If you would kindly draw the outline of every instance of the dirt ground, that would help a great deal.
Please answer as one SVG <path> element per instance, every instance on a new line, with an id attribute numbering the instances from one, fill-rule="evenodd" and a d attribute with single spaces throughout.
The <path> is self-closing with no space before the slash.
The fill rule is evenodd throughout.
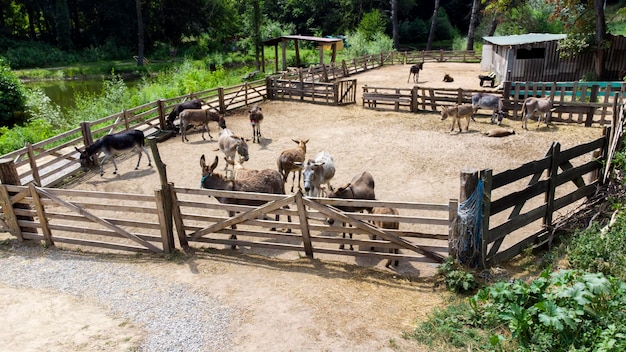
<path id="1" fill-rule="evenodd" d="M 218 252 L 200 253 L 193 260 L 180 263 L 166 262 L 156 259 L 150 264 L 128 262 L 138 270 L 160 275 L 208 290 L 244 312 L 241 321 L 233 322 L 233 351 L 310 351 L 380 351 L 391 350 L 414 351 L 425 350 L 401 338 L 402 333 L 413 329 L 416 319 L 423 319 L 433 308 L 444 305 L 445 292 L 433 287 L 434 267 L 420 269 L 418 278 L 401 272 L 387 271 L 380 264 L 373 269 L 349 263 L 317 260 L 272 258 Z M 503 138 L 489 138 L 481 134 L 493 127 L 486 111 L 470 124 L 469 132 L 449 133 L 450 121 L 440 121 L 439 114 L 365 110 L 360 99 L 363 84 L 373 87 L 412 87 L 414 82 L 407 83 L 409 65 L 390 66 L 355 75 L 359 85 L 356 106 L 332 107 L 305 103 L 274 101 L 261 103 L 266 118 L 261 127 L 263 138 L 262 144 L 250 144 L 250 160 L 245 166 L 253 169 L 276 168 L 276 158 L 282 150 L 294 147 L 293 139 L 308 139 L 307 156 L 312 157 L 324 149 L 333 155 L 337 170 L 332 184 L 338 186 L 347 182 L 356 174 L 366 170 L 372 173 L 376 182 L 376 195 L 379 200 L 442 203 L 459 196 L 459 174 L 462 169 L 492 168 L 497 173 L 543 156 L 553 141 L 559 141 L 563 149 L 601 136 L 600 127 L 585 128 L 574 124 L 556 123 L 547 128 L 530 122 L 528 131 L 522 130 L 520 121 L 504 120 L 504 125 L 515 128 L 516 135 Z M 59 312 L 79 304 L 70 297 L 46 292 L 64 303 L 26 313 L 17 308 L 41 294 L 20 289 L 20 295 L 10 294 L 14 299 L 0 301 L 0 311 L 3 316 L 18 319 L 23 326 L 38 330 L 29 336 L 29 340 L 72 339 L 77 317 L 67 318 Z M 189 143 L 181 143 L 179 135 L 158 145 L 161 157 L 167 166 L 168 180 L 181 187 L 197 188 L 201 177 L 198 159 L 204 154 L 210 161 L 217 154 L 218 126 L 210 124 L 213 140 L 202 141 L 199 129 L 188 134 Z M 143 161 L 138 171 L 133 170 L 137 157 L 131 156 L 119 162 L 119 175 L 112 175 L 112 164 L 105 165 L 105 175 L 101 178 L 94 170 L 73 188 L 102 191 L 152 194 L 159 184 L 158 173 Z M 479 64 L 425 63 L 418 86 L 479 89 Z M 102 322 L 100 334 L 117 334 L 110 320 L 91 321 L 91 314 L 104 313 L 98 307 L 81 306 L 73 311 L 94 326 Z M 250 137 L 252 132 L 244 110 L 226 116 L 227 126 L 241 136 Z M 40 328 L 42 319 L 53 319 L 58 329 Z M 85 351 L 98 350 L 97 339 L 88 340 Z M 455 78 L 453 83 L 442 82 L 445 72 Z M 112 350 L 124 349 L 122 342 L 113 342 Z"/>

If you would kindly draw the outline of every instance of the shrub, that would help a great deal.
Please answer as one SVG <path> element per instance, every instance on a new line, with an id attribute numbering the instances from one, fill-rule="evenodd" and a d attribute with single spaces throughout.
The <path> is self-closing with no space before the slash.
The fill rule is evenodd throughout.
<path id="1" fill-rule="evenodd" d="M 474 290 L 477 286 L 477 282 L 475 277 L 472 273 L 465 270 L 459 265 L 453 257 L 449 256 L 437 269 L 438 274 L 443 275 L 445 283 L 448 289 L 453 292 L 462 293 L 468 292 Z"/>
<path id="2" fill-rule="evenodd" d="M 624 207 L 623 204 L 619 210 L 620 214 L 616 216 L 615 221 L 606 231 L 600 231 L 599 226 L 595 226 L 587 230 L 577 232 L 572 240 L 569 258 L 570 265 L 574 268 L 610 275 L 626 281 L 626 217 L 624 214 Z"/>
<path id="3" fill-rule="evenodd" d="M 25 89 L 23 85 L 17 77 L 11 70 L 8 64 L 0 57 L 0 125 L 5 126 L 12 126 L 17 123 L 23 122 L 26 99 L 25 94 Z"/>

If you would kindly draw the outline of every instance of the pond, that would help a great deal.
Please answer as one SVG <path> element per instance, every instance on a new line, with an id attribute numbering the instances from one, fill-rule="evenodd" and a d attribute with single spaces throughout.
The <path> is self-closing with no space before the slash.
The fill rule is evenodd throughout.
<path id="1" fill-rule="evenodd" d="M 64 110 L 75 107 L 75 97 L 80 94 L 100 94 L 102 91 L 103 83 L 103 79 L 99 78 L 97 79 L 73 80 L 43 81 L 30 82 L 23 84 L 28 88 L 41 88 L 46 95 L 50 98 L 52 102 L 60 106 Z M 141 82 L 141 78 L 125 78 L 124 81 L 129 88 L 137 85 Z"/>

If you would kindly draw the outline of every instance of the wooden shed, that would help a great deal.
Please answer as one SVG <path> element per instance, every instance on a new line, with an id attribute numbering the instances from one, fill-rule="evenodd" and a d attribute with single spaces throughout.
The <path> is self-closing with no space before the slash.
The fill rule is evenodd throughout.
<path id="1" fill-rule="evenodd" d="M 587 74 L 594 72 L 593 52 L 586 52 L 565 58 L 559 57 L 558 40 L 566 38 L 567 34 L 542 34 L 533 33 L 520 35 L 483 37 L 484 41 L 481 64 L 481 71 L 496 72 L 497 82 L 516 81 L 554 82 L 561 81 L 578 81 Z M 617 74 L 626 68 L 626 38 L 622 36 L 611 37 L 612 44 L 608 50 L 605 63 L 605 80 L 623 80 Z"/>
<path id="2" fill-rule="evenodd" d="M 320 59 L 320 64 L 324 64 L 324 50 L 330 48 L 332 51 L 331 62 L 334 62 L 336 58 L 336 52 L 343 48 L 343 40 L 340 38 L 329 38 L 298 35 L 288 35 L 267 40 L 263 42 L 263 47 L 268 46 L 274 46 L 275 54 L 275 70 L 279 72 L 279 66 L 278 59 L 279 61 L 278 47 L 280 43 L 282 51 L 282 69 L 284 72 L 287 68 L 286 50 L 288 41 L 294 41 L 297 67 L 301 65 L 299 49 L 299 41 L 303 40 L 304 41 L 314 42 L 318 44 Z M 262 50 L 262 71 L 265 72 L 265 59 L 264 50 Z"/>

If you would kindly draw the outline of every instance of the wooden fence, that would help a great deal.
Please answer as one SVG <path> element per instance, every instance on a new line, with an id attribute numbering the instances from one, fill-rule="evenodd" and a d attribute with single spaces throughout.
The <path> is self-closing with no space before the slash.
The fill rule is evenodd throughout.
<path id="1" fill-rule="evenodd" d="M 51 246 L 60 243 L 82 247 L 93 247 L 119 251 L 169 253 L 178 245 L 185 249 L 189 244 L 235 246 L 301 252 L 312 258 L 314 253 L 418 262 L 440 263 L 447 254 L 448 223 L 456 217 L 457 201 L 452 199 L 448 204 L 424 204 L 405 202 L 360 201 L 303 197 L 301 192 L 291 195 L 283 195 L 177 188 L 165 181 L 154 195 L 96 192 L 38 187 L 33 184 L 25 186 L 0 185 L 0 201 L 6 226 L 3 230 L 8 231 L 20 240 L 40 240 Z M 400 216 L 340 212 L 336 205 L 357 206 L 389 206 L 399 208 Z M 220 196 L 268 201 L 265 205 L 258 207 L 219 204 L 214 198 Z M 399 230 L 381 229 L 370 224 L 374 219 L 399 222 Z M 340 234 L 349 232 L 354 235 L 344 239 Z M 227 217 L 227 211 L 237 211 L 237 215 Z M 333 225 L 328 225 L 327 217 L 335 220 Z M 281 220 L 274 219 L 273 215 L 281 215 Z M 339 249 L 340 244 L 346 245 L 346 249 Z"/>
<path id="2" fill-rule="evenodd" d="M 480 177 L 483 183 L 483 192 L 481 257 L 480 262 L 484 268 L 507 260 L 521 253 L 523 249 L 532 246 L 539 246 L 551 240 L 553 233 L 553 216 L 561 209 L 595 193 L 600 184 L 602 169 L 606 159 L 609 137 L 606 135 L 598 139 L 564 150 L 560 150 L 560 143 L 554 143 L 546 154 L 544 158 L 527 163 L 519 167 L 493 175 L 491 169 L 481 170 Z M 574 160 L 598 151 L 600 156 L 591 160 L 578 162 L 578 166 L 574 166 Z M 596 175 L 586 183 L 583 176 L 590 173 Z M 512 241 L 505 249 L 500 249 L 506 238 Z M 531 228 L 539 229 L 528 235 Z M 505 211 L 510 212 L 506 216 Z"/>
<path id="3" fill-rule="evenodd" d="M 267 77 L 267 93 L 269 99 L 275 99 L 305 101 L 311 103 L 317 103 L 335 105 L 344 105 L 356 103 L 356 79 L 346 80 L 339 80 L 331 83 L 306 81 L 301 78 L 296 80 L 286 79 L 281 79 L 277 77 Z"/>
<path id="4" fill-rule="evenodd" d="M 28 144 L 22 148 L 2 156 L 1 158 L 13 160 L 17 169 L 21 184 L 25 185 L 32 182 L 40 186 L 53 186 L 67 177 L 77 172 L 80 167 L 78 160 L 79 154 L 74 147 L 81 148 L 106 134 L 131 129 L 140 129 L 147 135 L 155 134 L 166 129 L 165 122 L 167 115 L 175 105 L 186 99 L 197 98 L 203 99 L 210 108 L 223 114 L 263 100 L 267 98 L 265 79 L 230 87 L 220 87 L 173 98 L 151 102 L 128 110 L 90 122 L 83 122 L 81 126 L 46 140 L 33 144 Z"/>
<path id="5" fill-rule="evenodd" d="M 604 87 L 577 82 L 567 83 L 535 83 L 505 82 L 503 91 L 499 92 L 484 89 L 438 88 L 415 86 L 411 88 L 396 88 L 363 86 L 363 107 L 378 109 L 391 109 L 398 111 L 418 112 L 422 110 L 429 111 L 441 111 L 440 106 L 471 103 L 471 96 L 475 93 L 501 94 L 503 99 L 503 108 L 510 118 L 517 120 L 521 119 L 520 113 L 523 101 L 528 96 L 551 96 L 554 103 L 553 121 L 559 121 L 585 123 L 585 127 L 594 124 L 606 125 L 610 124 L 616 106 L 626 93 L 626 83 L 621 84 L 617 87 L 608 85 Z"/>

